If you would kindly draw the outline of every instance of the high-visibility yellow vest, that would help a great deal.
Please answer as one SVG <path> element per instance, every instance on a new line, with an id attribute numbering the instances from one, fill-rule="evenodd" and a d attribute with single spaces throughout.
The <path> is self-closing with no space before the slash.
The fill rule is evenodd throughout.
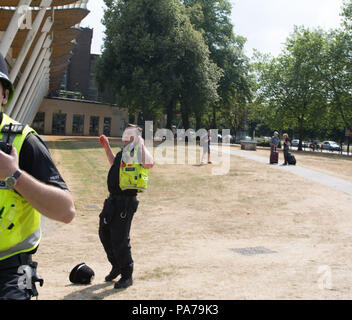
<path id="1" fill-rule="evenodd" d="M 41 238 L 41 233 L 40 224 L 41 220 L 39 212 L 33 208 L 29 202 L 13 190 L 0 189 L 0 261 L 22 252 L 30 252 L 38 246 Z M 26 125 L 21 133 L 16 134 L 12 144 L 17 150 L 18 156 L 20 154 L 23 143 L 28 134 L 32 132 L 36 133 L 33 129 Z M 2 140 L 4 135 L 1 131 L 5 125 L 14 124 L 20 124 L 3 113 L 3 118 L 0 127 L 0 140 Z"/>
<path id="2" fill-rule="evenodd" d="M 119 185 L 122 191 L 129 190 L 138 190 L 138 192 L 144 192 L 147 188 L 149 176 L 149 169 L 144 168 L 142 165 L 132 160 L 135 158 L 128 157 L 132 161 L 126 161 L 126 164 L 123 160 L 124 157 L 122 157 L 120 165 L 119 176 Z M 138 153 L 137 147 L 135 149 L 134 153 Z"/>

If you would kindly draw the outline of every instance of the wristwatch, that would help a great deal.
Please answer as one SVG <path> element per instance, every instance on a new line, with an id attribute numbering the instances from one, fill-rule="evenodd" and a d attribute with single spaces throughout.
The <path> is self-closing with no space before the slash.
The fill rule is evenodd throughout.
<path id="1" fill-rule="evenodd" d="M 22 173 L 22 171 L 18 169 L 13 175 L 8 177 L 5 179 L 5 183 L 6 189 L 12 189 L 14 188 L 16 184 L 18 179 Z"/>

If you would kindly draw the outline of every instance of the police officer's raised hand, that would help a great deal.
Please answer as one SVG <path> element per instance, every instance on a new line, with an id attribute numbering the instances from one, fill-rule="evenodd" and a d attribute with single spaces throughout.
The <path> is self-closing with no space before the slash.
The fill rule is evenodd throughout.
<path id="1" fill-rule="evenodd" d="M 3 180 L 7 177 L 11 176 L 13 174 L 19 169 L 18 162 L 18 156 L 16 148 L 13 145 L 12 148 L 11 154 L 7 154 L 2 151 L 0 151 L 0 179 Z"/>
<path id="2" fill-rule="evenodd" d="M 104 135 L 101 135 L 99 138 L 99 142 L 102 147 L 105 148 L 109 146 L 109 142 L 108 138 Z"/>
<path id="3" fill-rule="evenodd" d="M 110 146 L 108 138 L 104 135 L 101 135 L 99 138 L 99 142 L 100 144 L 104 149 L 108 160 L 111 166 L 112 165 L 113 165 L 115 157 L 115 156 Z"/>

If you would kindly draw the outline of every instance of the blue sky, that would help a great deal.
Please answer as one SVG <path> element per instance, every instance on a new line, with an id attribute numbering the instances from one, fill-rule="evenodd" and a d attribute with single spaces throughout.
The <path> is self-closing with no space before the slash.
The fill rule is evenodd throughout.
<path id="1" fill-rule="evenodd" d="M 293 30 L 294 25 L 303 25 L 310 28 L 321 27 L 326 30 L 338 27 L 341 21 L 340 15 L 343 0 L 237 0 L 230 0 L 232 7 L 232 22 L 234 26 L 234 32 L 248 39 L 245 47 L 246 53 L 250 57 L 254 48 L 263 53 L 270 53 L 275 56 L 279 54 L 286 39 Z M 103 0 L 90 0 L 88 3 L 88 8 L 91 12 L 82 22 L 81 26 L 93 28 L 92 53 L 99 54 L 103 45 L 104 31 L 104 26 L 100 23 L 103 16 L 103 8 L 104 4 Z"/>

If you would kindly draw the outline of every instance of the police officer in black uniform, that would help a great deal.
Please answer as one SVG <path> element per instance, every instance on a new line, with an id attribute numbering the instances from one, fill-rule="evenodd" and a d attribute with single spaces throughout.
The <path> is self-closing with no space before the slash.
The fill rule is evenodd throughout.
<path id="1" fill-rule="evenodd" d="M 127 288 L 132 285 L 133 261 L 131 253 L 130 238 L 130 230 L 133 217 L 138 207 L 137 190 L 126 190 L 122 191 L 119 184 L 120 166 L 125 148 L 133 150 L 132 144 L 138 147 L 140 163 L 145 169 L 151 169 L 154 165 L 153 158 L 145 147 L 144 142 L 140 134 L 141 130 L 139 127 L 129 124 L 125 130 L 122 139 L 124 147 L 115 157 L 112 151 L 108 140 L 104 135 L 100 137 L 100 143 L 104 149 L 108 160 L 111 166 L 108 175 L 107 182 L 109 193 L 109 197 L 105 200 L 103 209 L 100 215 L 99 230 L 99 236 L 102 243 L 108 259 L 112 266 L 111 272 L 105 278 L 106 281 L 112 281 L 121 274 L 121 278 L 114 285 L 115 289 Z"/>
<path id="2" fill-rule="evenodd" d="M 26 137 L 20 150 L 17 150 L 13 145 L 10 154 L 0 150 L 0 180 L 2 181 L 13 173 L 17 173 L 12 188 L 14 192 L 22 197 L 25 204 L 25 202 L 47 217 L 61 222 L 68 223 L 72 220 L 75 214 L 75 210 L 72 197 L 65 183 L 55 165 L 46 146 L 40 137 L 34 133 L 29 133 Z M 38 280 L 42 285 L 42 280 L 36 273 L 37 263 L 32 261 L 32 255 L 38 250 L 38 245 L 30 251 L 15 253 L 4 259 L 0 259 L 0 300 L 28 300 L 38 295 L 35 284 Z M 14 88 L 9 78 L 7 66 L 4 58 L 0 53 L 0 102 L 1 106 L 6 106 L 13 96 Z M 1 203 L 0 210 L 0 224 L 4 218 L 3 210 L 5 203 Z M 2 112 L 0 112 L 0 122 L 2 125 L 7 116 Z M 0 192 L 5 192 L 7 188 L 2 189 L 3 182 L 0 188 Z M 9 228 L 15 229 L 17 225 L 11 225 Z"/>

